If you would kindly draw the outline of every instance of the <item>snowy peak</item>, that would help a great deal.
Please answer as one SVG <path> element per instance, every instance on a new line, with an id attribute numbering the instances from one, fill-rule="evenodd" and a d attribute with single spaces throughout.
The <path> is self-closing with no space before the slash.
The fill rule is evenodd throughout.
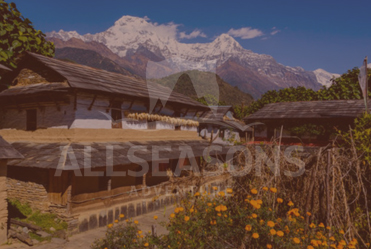
<path id="1" fill-rule="evenodd" d="M 321 84 L 326 87 L 330 87 L 332 83 L 331 80 L 332 78 L 336 78 L 340 77 L 340 74 L 330 73 L 322 69 L 318 69 L 313 71 L 316 77 L 318 82 Z"/>
<path id="2" fill-rule="evenodd" d="M 59 32 L 54 31 L 46 33 L 47 37 L 57 38 L 63 40 L 63 41 L 67 41 L 73 38 L 81 39 L 81 40 L 85 41 L 84 37 L 76 32 L 77 31 L 65 31 L 61 29 Z"/>

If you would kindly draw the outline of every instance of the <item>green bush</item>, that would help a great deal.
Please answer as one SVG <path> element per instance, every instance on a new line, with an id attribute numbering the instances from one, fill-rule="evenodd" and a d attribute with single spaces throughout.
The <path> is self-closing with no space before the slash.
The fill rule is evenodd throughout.
<path id="1" fill-rule="evenodd" d="M 241 201 L 234 197 L 232 189 L 226 189 L 230 196 L 226 197 L 225 192 L 219 192 L 215 197 L 210 193 L 197 193 L 184 199 L 169 217 L 169 222 L 163 225 L 168 229 L 168 234 L 157 237 L 147 234 L 143 235 L 136 225 L 129 220 L 123 224 L 110 224 L 105 238 L 97 241 L 92 245 L 92 249 L 135 248 L 144 248 L 154 246 L 158 248 L 213 248 L 217 249 L 232 248 L 321 248 L 325 248 L 331 245 L 340 248 L 356 246 L 358 240 L 354 239 L 346 243 L 343 236 L 344 231 L 331 227 L 326 227 L 319 221 L 307 225 L 305 219 L 310 213 L 305 214 L 302 210 L 298 209 L 292 201 L 280 199 L 275 188 L 264 187 L 259 191 L 255 189 L 250 189 L 250 194 L 246 195 L 245 200 Z M 331 230 L 332 236 L 327 236 Z M 258 192 L 263 192 L 258 197 Z"/>
<path id="2" fill-rule="evenodd" d="M 9 204 L 19 211 L 20 213 L 26 217 L 27 217 L 32 214 L 32 210 L 28 203 L 24 204 L 22 204 L 19 200 L 15 199 L 9 199 Z"/>

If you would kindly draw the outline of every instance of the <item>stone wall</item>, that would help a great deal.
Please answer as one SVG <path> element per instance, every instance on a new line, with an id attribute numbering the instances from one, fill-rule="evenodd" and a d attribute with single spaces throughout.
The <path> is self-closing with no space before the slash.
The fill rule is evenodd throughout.
<path id="1" fill-rule="evenodd" d="M 57 109 L 56 105 L 43 106 L 42 107 L 42 103 L 40 107 L 30 106 L 29 107 L 25 106 L 19 110 L 13 109 L 4 110 L 0 112 L 1 117 L 0 124 L 0 129 L 11 129 L 26 130 L 26 109 L 36 109 L 37 113 L 37 129 L 54 128 L 62 128 L 66 129 L 70 127 L 74 119 L 74 114 L 73 105 L 69 104 L 60 105 L 60 110 Z"/>
<path id="2" fill-rule="evenodd" d="M 8 174 L 7 183 L 8 195 L 11 200 L 13 198 L 18 200 L 23 203 L 27 203 L 34 209 L 42 211 L 49 211 L 50 203 L 48 199 L 48 171 L 34 168 L 30 168 L 16 167 L 8 166 Z"/>

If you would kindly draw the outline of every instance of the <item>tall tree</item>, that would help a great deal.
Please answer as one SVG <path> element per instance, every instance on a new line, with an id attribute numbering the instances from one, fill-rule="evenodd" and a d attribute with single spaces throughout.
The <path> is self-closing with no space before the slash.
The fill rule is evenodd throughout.
<path id="1" fill-rule="evenodd" d="M 25 51 L 35 52 L 46 56 L 53 57 L 55 49 L 53 42 L 46 41 L 44 32 L 43 34 L 40 30 L 35 30 L 30 20 L 22 16 L 18 10 L 15 3 L 7 3 L 2 0 L 0 0 L 0 63 L 9 67 L 16 68 L 16 59 L 19 54 Z"/>

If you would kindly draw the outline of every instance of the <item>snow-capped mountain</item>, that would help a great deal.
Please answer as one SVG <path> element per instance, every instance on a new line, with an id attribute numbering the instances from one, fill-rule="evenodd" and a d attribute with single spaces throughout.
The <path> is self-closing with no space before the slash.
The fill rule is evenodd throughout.
<path id="1" fill-rule="evenodd" d="M 81 40 L 91 47 L 91 43 L 99 43 L 104 45 L 115 54 L 122 58 L 137 64 L 140 69 L 138 74 L 145 78 L 146 69 L 142 64 L 146 65 L 149 60 L 166 60 L 182 70 L 189 70 L 216 71 L 223 79 L 258 98 L 261 94 L 268 90 L 294 86 L 303 86 L 315 89 L 319 89 L 321 85 L 315 73 L 303 69 L 299 67 L 290 67 L 277 63 L 272 56 L 255 53 L 242 47 L 234 38 L 227 34 L 222 34 L 209 43 L 183 43 L 179 41 L 176 23 L 162 24 L 153 23 L 144 18 L 129 16 L 123 16 L 111 27 L 102 33 L 81 35 L 74 31 L 63 31 L 47 33 L 47 37 L 52 41 L 60 40 L 59 44 L 66 46 L 72 38 Z M 164 77 L 163 72 L 171 74 L 172 70 L 163 69 L 158 77 Z"/>
<path id="2" fill-rule="evenodd" d="M 340 77 L 340 74 L 330 73 L 322 69 L 318 69 L 313 71 L 316 77 L 318 82 L 321 84 L 326 87 L 330 87 L 332 83 L 331 80 L 332 78 L 336 78 Z"/>

